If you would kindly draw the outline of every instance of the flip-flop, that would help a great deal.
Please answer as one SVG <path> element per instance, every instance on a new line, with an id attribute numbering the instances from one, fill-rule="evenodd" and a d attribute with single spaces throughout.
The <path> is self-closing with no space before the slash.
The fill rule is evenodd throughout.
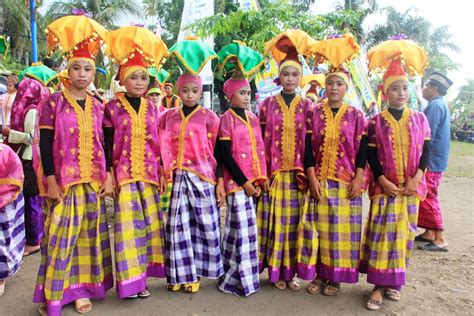
<path id="1" fill-rule="evenodd" d="M 417 242 L 426 242 L 428 243 L 433 241 L 429 239 L 423 237 L 421 233 L 420 235 L 416 236 L 414 240 Z"/>
<path id="2" fill-rule="evenodd" d="M 285 281 L 281 280 L 278 281 L 273 283 L 272 282 L 273 287 L 279 290 L 285 290 L 287 286 L 287 283 Z"/>
<path id="3" fill-rule="evenodd" d="M 45 304 L 42 304 L 39 308 L 39 310 L 38 311 L 41 316 L 48 316 L 47 307 Z"/>
<path id="4" fill-rule="evenodd" d="M 329 282 L 328 284 L 324 286 L 322 293 L 323 295 L 330 296 L 334 296 L 339 292 L 341 285 L 341 283 Z M 330 290 L 333 289 L 332 291 Z"/>
<path id="5" fill-rule="evenodd" d="M 327 283 L 319 279 L 315 279 L 308 284 L 307 289 L 306 289 L 308 293 L 313 295 L 321 293 L 322 289 Z"/>
<path id="6" fill-rule="evenodd" d="M 420 245 L 419 244 L 418 249 L 426 251 L 435 252 L 448 252 L 448 250 L 447 246 L 441 247 L 437 245 L 433 242 L 431 242 L 425 245 Z"/>
<path id="7" fill-rule="evenodd" d="M 23 257 L 27 257 L 39 252 L 40 251 L 40 247 L 38 247 L 38 248 L 34 250 L 29 252 L 25 252 L 23 255 Z"/>
<path id="8" fill-rule="evenodd" d="M 144 290 L 144 291 L 137 293 L 138 297 L 141 298 L 148 298 L 151 294 L 149 290 L 147 289 Z"/>
<path id="9" fill-rule="evenodd" d="M 372 292 L 377 291 L 381 294 L 381 300 L 375 300 L 369 297 L 369 298 L 366 303 L 366 308 L 373 311 L 379 310 L 382 306 L 384 294 L 384 290 L 385 291 L 383 287 L 375 287 Z"/>
<path id="10" fill-rule="evenodd" d="M 387 298 L 394 301 L 400 301 L 401 297 L 401 295 L 400 291 L 393 289 L 389 288 L 385 288 L 384 295 Z"/>
<path id="11" fill-rule="evenodd" d="M 292 280 L 287 283 L 289 289 L 293 291 L 299 291 L 301 288 L 301 283 L 295 276 Z"/>
<path id="12" fill-rule="evenodd" d="M 80 314 L 84 314 L 90 312 L 92 309 L 92 303 L 90 299 L 88 298 L 80 298 L 82 299 L 77 299 L 75 302 L 75 308 L 76 312 Z M 84 309 L 82 308 L 87 307 Z"/>

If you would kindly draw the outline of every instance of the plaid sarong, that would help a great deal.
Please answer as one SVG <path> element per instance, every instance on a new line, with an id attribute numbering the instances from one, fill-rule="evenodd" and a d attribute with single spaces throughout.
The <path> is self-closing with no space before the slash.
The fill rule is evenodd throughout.
<path id="1" fill-rule="evenodd" d="M 0 208 L 0 280 L 16 274 L 20 268 L 22 262 L 25 245 L 24 209 L 24 198 L 22 193 L 20 193 L 17 198 L 2 208 Z"/>
<path id="2" fill-rule="evenodd" d="M 226 196 L 227 208 L 227 212 L 223 238 L 222 243 L 222 253 L 224 269 L 224 275 L 220 277 L 218 284 L 220 290 L 224 292 L 234 294 L 240 296 L 247 296 L 255 292 L 259 289 L 258 255 L 257 231 L 254 198 L 246 195 L 245 191 L 241 190 L 230 194 Z"/>
<path id="3" fill-rule="evenodd" d="M 167 184 L 167 189 L 166 193 L 161 195 L 160 200 L 160 207 L 161 211 L 165 213 L 168 212 L 170 203 L 170 198 L 172 190 L 172 184 L 173 183 L 169 182 Z"/>
<path id="4" fill-rule="evenodd" d="M 358 197 L 351 199 L 347 199 L 348 185 L 334 180 L 320 180 L 322 196 L 319 201 L 311 198 L 308 213 L 314 213 L 315 217 L 310 217 L 315 222 L 305 224 L 304 227 L 316 228 L 316 232 L 309 233 L 306 229 L 299 237 L 303 237 L 304 241 L 298 243 L 303 245 L 301 255 L 299 253 L 299 262 L 308 263 L 311 268 L 316 263 L 318 275 L 323 279 L 333 282 L 339 282 L 354 283 L 358 282 L 358 271 L 360 256 L 361 226 L 362 220 L 362 198 Z M 318 236 L 318 242 L 314 241 L 310 237 Z M 309 247 L 316 245 L 316 250 Z M 311 280 L 316 276 L 313 274 Z M 308 219 L 308 215 L 303 218 Z M 315 271 L 312 269 L 305 271 Z M 307 245 L 303 244 L 306 240 Z M 317 250 L 319 246 L 319 253 Z"/>
<path id="5" fill-rule="evenodd" d="M 160 207 L 160 194 L 156 185 L 144 182 L 132 182 L 121 186 L 117 199 L 115 214 L 114 241 L 116 274 L 117 278 L 117 291 L 120 298 L 124 298 L 145 291 L 147 282 L 146 277 L 151 277 L 165 278 L 164 257 L 164 229 Z"/>
<path id="6" fill-rule="evenodd" d="M 167 283 L 172 284 L 183 284 L 197 282 L 199 276 L 215 279 L 223 274 L 223 268 L 220 250 L 220 225 L 219 212 L 215 196 L 215 186 L 202 180 L 195 173 L 177 169 L 174 173 L 173 187 L 168 218 L 166 225 L 166 265 Z"/>
<path id="7" fill-rule="evenodd" d="M 372 198 L 370 209 L 363 239 L 360 269 L 362 273 L 367 273 L 367 282 L 377 285 L 392 287 L 398 287 L 405 284 L 406 280 L 406 271 L 413 247 L 417 226 L 417 220 L 419 200 L 416 196 L 409 196 L 399 195 L 395 198 L 383 195 Z"/>
<path id="8" fill-rule="evenodd" d="M 113 287 L 113 282 L 111 254 L 105 203 L 98 195 L 98 186 L 90 183 L 75 184 L 68 188 L 61 202 L 46 208 L 46 217 L 44 234 L 41 244 L 41 261 L 33 300 L 36 304 L 46 302 L 49 315 L 60 315 L 62 306 L 80 298 L 102 298 L 106 296 L 106 291 Z"/>
<path id="9" fill-rule="evenodd" d="M 297 186 L 296 173 L 293 171 L 277 172 L 272 181 L 270 191 L 261 195 L 257 208 L 257 217 L 259 248 L 259 261 L 260 273 L 267 266 L 270 282 L 276 282 L 280 280 L 290 281 L 296 273 L 297 269 L 297 230 L 300 218 L 306 199 L 306 192 L 299 190 Z"/>

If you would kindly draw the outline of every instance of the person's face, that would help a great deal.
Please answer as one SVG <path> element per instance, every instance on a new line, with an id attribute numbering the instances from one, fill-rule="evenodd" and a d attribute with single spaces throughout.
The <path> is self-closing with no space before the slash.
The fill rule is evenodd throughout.
<path id="1" fill-rule="evenodd" d="M 179 92 L 179 96 L 185 106 L 191 107 L 198 103 L 202 93 L 201 90 L 197 84 L 192 82 L 188 82 L 190 83 L 185 83 L 181 88 Z"/>
<path id="2" fill-rule="evenodd" d="M 147 97 L 147 99 L 154 103 L 156 105 L 158 105 L 160 101 L 160 94 L 156 93 L 150 93 Z"/>
<path id="3" fill-rule="evenodd" d="M 86 62 L 77 62 L 69 67 L 68 72 L 71 85 L 77 89 L 81 90 L 86 89 L 93 80 L 95 71 L 94 67 L 90 64 Z"/>
<path id="4" fill-rule="evenodd" d="M 165 85 L 164 90 L 167 96 L 171 96 L 173 93 L 172 88 L 170 86 L 166 86 Z"/>
<path id="5" fill-rule="evenodd" d="M 333 76 L 329 76 L 326 80 L 326 91 L 329 103 L 330 102 L 342 102 L 343 99 L 347 91 L 347 86 L 343 79 L 338 76 L 334 75 Z"/>
<path id="6" fill-rule="evenodd" d="M 408 91 L 408 82 L 404 81 L 396 81 L 390 85 L 387 91 L 386 95 L 389 105 L 389 107 L 399 109 L 401 108 L 407 103 L 409 94 Z"/>
<path id="7" fill-rule="evenodd" d="M 142 71 L 135 71 L 125 79 L 124 85 L 128 95 L 132 97 L 138 97 L 142 96 L 145 92 L 148 86 L 148 75 L 146 72 Z"/>
<path id="8" fill-rule="evenodd" d="M 428 81 L 424 86 L 422 90 L 422 95 L 425 100 L 429 101 L 435 97 L 437 92 L 437 90 L 435 86 L 431 85 L 432 84 Z"/>
<path id="9" fill-rule="evenodd" d="M 284 92 L 290 93 L 294 93 L 299 84 L 300 84 L 301 76 L 300 72 L 296 69 L 292 67 L 287 67 L 281 71 L 279 77 Z"/>
<path id="10" fill-rule="evenodd" d="M 243 109 L 249 109 L 251 98 L 251 91 L 250 87 L 245 87 L 235 92 L 232 97 L 231 101 L 230 101 L 233 106 Z"/>
<path id="11" fill-rule="evenodd" d="M 14 93 L 16 91 L 15 84 L 12 82 L 8 82 L 7 87 L 8 94 L 9 93 Z"/>

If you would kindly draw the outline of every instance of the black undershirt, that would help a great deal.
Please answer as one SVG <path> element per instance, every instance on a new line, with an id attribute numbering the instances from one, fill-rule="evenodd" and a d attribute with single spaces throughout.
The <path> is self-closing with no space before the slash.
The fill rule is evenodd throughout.
<path id="1" fill-rule="evenodd" d="M 232 155 L 232 140 L 218 140 L 218 144 L 222 163 L 229 172 L 231 176 L 238 185 L 241 186 L 249 180 L 245 176 L 241 169 L 237 164 Z M 240 108 L 232 107 L 235 113 L 244 120 L 247 121 L 245 110 Z"/>
<path id="2" fill-rule="evenodd" d="M 377 157 L 377 147 L 368 147 L 368 162 L 371 169 L 374 175 L 375 179 L 376 179 L 383 175 L 383 170 L 381 165 Z M 430 154 L 430 140 L 425 140 L 423 146 L 423 151 L 419 161 L 418 168 L 424 172 L 427 168 Z M 398 121 L 400 120 L 403 114 L 404 109 L 398 109 L 388 108 L 389 113 Z"/>

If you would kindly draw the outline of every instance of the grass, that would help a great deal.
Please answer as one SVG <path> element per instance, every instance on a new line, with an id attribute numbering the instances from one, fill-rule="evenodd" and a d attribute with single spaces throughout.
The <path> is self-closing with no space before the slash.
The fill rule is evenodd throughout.
<path id="1" fill-rule="evenodd" d="M 461 177 L 474 178 L 474 144 L 468 143 L 452 141 L 451 144 L 451 149 L 449 159 L 449 164 L 448 169 L 445 174 L 448 177 Z"/>

